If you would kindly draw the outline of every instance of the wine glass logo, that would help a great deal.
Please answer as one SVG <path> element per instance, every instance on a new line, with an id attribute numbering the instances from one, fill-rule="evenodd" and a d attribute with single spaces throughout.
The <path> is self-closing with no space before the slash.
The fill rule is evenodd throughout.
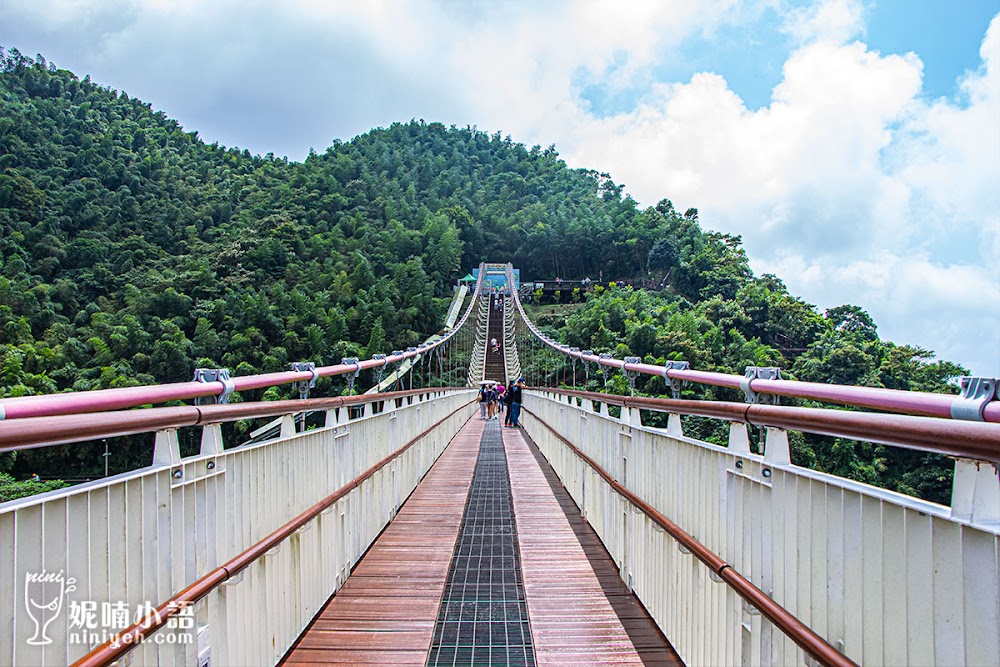
<path id="1" fill-rule="evenodd" d="M 47 645 L 52 643 L 52 639 L 47 636 L 47 628 L 61 613 L 66 595 L 76 590 L 75 577 L 65 577 L 64 571 L 50 572 L 44 570 L 40 572 L 27 572 L 25 582 L 25 604 L 28 617 L 34 622 L 35 632 L 26 642 L 31 645 Z"/>

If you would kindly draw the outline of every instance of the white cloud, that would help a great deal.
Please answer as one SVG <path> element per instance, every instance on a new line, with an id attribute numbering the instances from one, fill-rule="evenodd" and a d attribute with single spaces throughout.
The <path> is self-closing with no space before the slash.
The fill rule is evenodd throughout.
<path id="1" fill-rule="evenodd" d="M 785 65 L 783 82 L 775 89 L 771 106 L 751 113 L 719 75 L 698 74 L 689 83 L 659 88 L 637 111 L 605 120 L 593 118 L 585 136 L 575 138 L 578 149 L 570 153 L 575 161 L 598 162 L 612 137 L 617 158 L 610 161 L 614 172 L 641 201 L 651 202 L 664 195 L 695 204 L 712 215 L 702 217 L 730 231 L 745 233 L 752 248 L 779 245 L 834 252 L 854 249 L 870 242 L 873 233 L 897 235 L 902 221 L 897 209 L 906 204 L 906 194 L 881 172 L 880 153 L 892 140 L 887 126 L 900 118 L 919 89 L 920 64 L 897 56 L 882 58 L 858 43 L 842 47 L 820 42 L 796 52 Z M 874 217 L 882 221 L 874 230 L 870 222 Z"/>
<path id="2" fill-rule="evenodd" d="M 983 69 L 963 79 L 964 103 L 943 99 L 928 104 L 920 99 L 922 64 L 915 55 L 881 55 L 860 42 L 842 43 L 803 32 L 804 45 L 790 55 L 769 107 L 750 112 L 719 75 L 697 74 L 690 82 L 656 87 L 634 111 L 606 119 L 588 118 L 579 131 L 557 142 L 571 162 L 605 168 L 646 204 L 668 194 L 682 208 L 697 206 L 706 225 L 743 235 L 756 270 L 781 274 L 791 289 L 823 307 L 851 302 L 870 310 L 887 338 L 927 346 L 983 375 L 1000 373 L 1000 125 L 1000 16 L 991 23 L 982 47 Z M 837 2 L 824 4 L 815 15 L 848 7 Z M 858 31 L 853 26 L 838 33 L 841 37 Z"/>
<path id="3" fill-rule="evenodd" d="M 899 343 L 935 349 L 942 358 L 972 366 L 972 370 L 981 374 L 995 373 L 998 340 L 1000 336 L 1000 282 L 980 265 L 972 264 L 943 265 L 924 255 L 878 251 L 865 258 L 852 261 L 837 258 L 790 255 L 760 263 L 760 270 L 779 275 L 789 284 L 828 306 L 844 303 L 861 304 L 875 315 L 881 337 Z"/>
<path id="4" fill-rule="evenodd" d="M 804 44 L 817 41 L 829 41 L 842 44 L 863 32 L 863 4 L 858 0 L 825 0 L 814 4 L 792 9 L 787 12 L 784 31 L 793 36 L 799 42 Z"/>
<path id="5" fill-rule="evenodd" d="M 1000 241 L 1000 151 L 1000 58 L 1000 18 L 995 18 L 990 25 L 980 51 L 983 65 L 980 71 L 966 76 L 961 83 L 961 90 L 967 97 L 967 105 L 957 105 L 948 99 L 939 99 L 929 105 L 918 105 L 904 128 L 906 135 L 890 152 L 891 168 L 915 193 L 921 207 L 912 213 L 921 219 L 930 243 L 947 245 L 959 225 L 978 239 L 983 264 L 996 266 Z"/>
<path id="6" fill-rule="evenodd" d="M 134 0 L 106 0 L 102 2 L 93 2 L 89 0 L 11 0 L 2 11 L 9 21 L 37 23 L 43 32 L 58 33 L 64 31 L 95 31 L 99 33 L 108 30 L 115 30 L 134 17 Z"/>

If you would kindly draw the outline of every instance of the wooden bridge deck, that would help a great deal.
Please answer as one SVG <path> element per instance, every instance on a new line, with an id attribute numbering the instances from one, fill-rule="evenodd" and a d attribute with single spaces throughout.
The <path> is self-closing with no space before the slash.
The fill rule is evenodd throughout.
<path id="1" fill-rule="evenodd" d="M 344 585 L 329 602 L 285 657 L 283 665 L 390 665 L 402 667 L 425 664 L 476 460 L 484 424 L 476 415 L 452 441 L 383 533 L 356 566 Z"/>
<path id="2" fill-rule="evenodd" d="M 477 413 L 462 429 L 347 580 L 285 656 L 283 665 L 426 665 L 484 428 L 497 428 L 498 422 L 482 422 Z M 537 450 L 523 439 L 520 429 L 502 429 L 510 472 L 511 490 L 516 515 L 524 588 L 537 665 L 555 667 L 570 665 L 678 665 L 682 664 L 641 605 L 618 578 L 615 565 Z"/>
<path id="3" fill-rule="evenodd" d="M 520 541 L 521 564 L 537 664 L 548 667 L 565 667 L 585 665 L 640 665 L 662 667 L 684 665 L 645 609 L 620 578 L 617 568 L 595 532 L 581 516 L 580 511 L 538 449 L 524 439 L 521 429 L 507 429 L 504 434 Z"/>

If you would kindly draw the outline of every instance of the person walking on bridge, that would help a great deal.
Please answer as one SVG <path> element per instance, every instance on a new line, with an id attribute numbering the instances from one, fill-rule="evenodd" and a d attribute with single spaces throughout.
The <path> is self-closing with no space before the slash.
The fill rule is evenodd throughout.
<path id="1" fill-rule="evenodd" d="M 515 380 L 511 379 L 508 386 L 506 387 L 503 399 L 506 406 L 506 412 L 504 426 L 511 426 L 512 412 L 511 403 L 513 396 L 513 389 L 516 383 Z"/>
<path id="2" fill-rule="evenodd" d="M 478 398 L 478 400 L 481 412 L 481 417 L 483 420 L 487 420 L 487 411 L 489 398 L 488 385 L 483 384 L 480 388 Z"/>
<path id="3" fill-rule="evenodd" d="M 511 408 L 510 413 L 511 423 L 511 427 L 515 428 L 519 427 L 519 418 L 522 400 L 522 391 L 525 386 L 523 377 L 516 382 L 511 390 Z"/>
<path id="4" fill-rule="evenodd" d="M 489 385 L 488 394 L 489 403 L 488 404 L 488 420 L 497 419 L 497 409 L 498 393 L 494 385 Z"/>

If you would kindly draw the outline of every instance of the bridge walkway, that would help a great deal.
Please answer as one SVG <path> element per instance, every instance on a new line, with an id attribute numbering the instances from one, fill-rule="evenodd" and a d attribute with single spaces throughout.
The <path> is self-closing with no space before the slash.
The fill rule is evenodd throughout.
<path id="1" fill-rule="evenodd" d="M 504 313 L 502 309 L 498 309 L 498 304 L 502 304 L 502 298 L 495 294 L 490 296 L 489 307 L 487 343 L 487 351 L 485 356 L 484 379 L 499 382 L 506 384 L 510 380 L 506 376 L 506 368 L 504 350 Z M 499 344 L 495 352 L 492 343 L 495 339 Z"/>
<path id="2" fill-rule="evenodd" d="M 522 429 L 504 429 L 505 444 L 510 465 L 513 499 L 518 525 L 524 582 L 538 665 L 565 667 L 584 665 L 641 665 L 656 667 L 683 665 L 682 661 L 637 598 L 625 585 L 613 560 L 538 448 L 525 437 Z"/>
<path id="3" fill-rule="evenodd" d="M 403 505 L 397 515 L 356 566 L 341 589 L 331 599 L 285 656 L 283 665 L 392 665 L 402 667 L 425 664 L 458 533 L 485 422 L 475 417 L 463 427 Z"/>
<path id="4" fill-rule="evenodd" d="M 615 564 L 537 449 L 517 429 L 501 428 L 499 422 L 473 418 L 464 426 L 365 556 L 284 658 L 283 665 L 426 665 L 432 657 L 438 665 L 535 665 L 553 667 L 573 665 L 679 665 L 683 664 L 647 613 L 618 577 Z M 530 639 L 510 632 L 512 617 L 508 579 L 499 584 L 497 557 L 468 544 L 462 519 L 470 513 L 477 491 L 470 496 L 474 475 L 489 446 L 501 439 L 509 473 L 509 502 L 513 505 L 520 565 L 521 607 L 527 608 Z M 463 591 L 504 588 L 504 602 L 488 601 L 485 607 L 478 597 L 454 601 L 456 564 L 464 557 L 462 568 L 469 568 L 470 556 L 482 562 L 480 575 L 462 570 Z M 473 621 L 456 635 L 444 628 L 457 614 Z M 490 524 L 498 535 L 506 532 L 501 522 Z M 504 634 L 510 634 L 510 649 L 504 650 Z M 474 519 L 484 526 L 481 509 Z M 491 496 L 487 506 L 500 507 Z M 497 632 L 506 620 L 507 630 Z"/>

